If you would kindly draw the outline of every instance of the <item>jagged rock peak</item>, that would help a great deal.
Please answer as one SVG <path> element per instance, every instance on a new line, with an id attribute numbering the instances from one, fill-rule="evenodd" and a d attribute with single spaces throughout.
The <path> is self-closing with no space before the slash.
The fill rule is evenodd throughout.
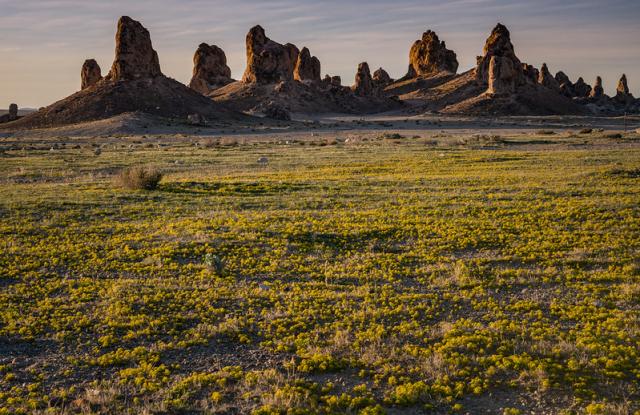
<path id="1" fill-rule="evenodd" d="M 582 98 L 588 97 L 592 89 L 590 85 L 585 83 L 583 78 L 579 76 L 579 78 L 573 86 L 574 94 L 575 97 Z"/>
<path id="2" fill-rule="evenodd" d="M 502 57 L 512 61 L 514 70 L 514 78 L 516 85 L 522 83 L 522 64 L 515 54 L 513 45 L 510 38 L 510 33 L 506 26 L 498 23 L 485 43 L 483 51 L 483 56 L 478 57 L 478 62 L 476 70 L 476 78 L 478 82 L 488 84 L 489 76 L 489 68 L 492 56 Z"/>
<path id="3" fill-rule="evenodd" d="M 359 64 L 355 78 L 355 84 L 352 89 L 356 95 L 361 96 L 369 96 L 373 95 L 373 82 L 368 63 L 367 62 L 363 62 Z"/>
<path id="4" fill-rule="evenodd" d="M 321 81 L 321 64 L 319 59 L 311 54 L 307 47 L 303 47 L 298 55 L 296 64 L 294 70 L 294 79 L 300 81 Z"/>
<path id="5" fill-rule="evenodd" d="M 457 73 L 458 65 L 457 57 L 455 52 L 446 48 L 445 42 L 440 40 L 435 32 L 429 30 L 424 32 L 421 39 L 415 41 L 410 50 L 410 68 L 407 77 L 423 76 L 427 76 L 443 72 Z"/>
<path id="6" fill-rule="evenodd" d="M 593 87 L 589 95 L 592 98 L 598 98 L 604 96 L 604 90 L 602 84 L 602 78 L 599 76 L 597 76 L 595 85 Z"/>
<path id="7" fill-rule="evenodd" d="M 617 95 L 627 96 L 630 95 L 627 80 L 626 74 L 623 74 L 617 86 Z"/>
<path id="8" fill-rule="evenodd" d="M 101 69 L 97 62 L 93 59 L 87 59 L 83 64 L 81 71 L 81 89 L 83 90 L 94 85 L 99 82 L 102 78 Z"/>
<path id="9" fill-rule="evenodd" d="M 556 80 L 551 74 L 548 68 L 546 63 L 543 63 L 539 74 L 538 83 L 547 88 L 558 91 L 560 90 L 560 86 Z"/>
<path id="10" fill-rule="evenodd" d="M 127 16 L 119 18 L 116 38 L 115 59 L 108 77 L 111 80 L 131 80 L 143 78 L 152 78 L 163 75 L 160 68 L 157 52 L 153 49 L 149 31 L 139 22 L 134 20 Z"/>
<path id="11" fill-rule="evenodd" d="M 571 85 L 573 86 L 572 82 L 571 82 L 569 77 L 562 71 L 558 71 L 555 76 L 555 80 L 557 81 L 559 85 L 566 84 Z"/>
<path id="12" fill-rule="evenodd" d="M 253 27 L 247 35 L 246 40 L 247 66 L 242 80 L 246 83 L 274 83 L 293 80 L 294 70 L 298 59 L 299 51 L 295 45 L 291 44 L 287 44 L 283 45 L 271 40 L 267 37 L 263 28 L 259 25 Z"/>
<path id="13" fill-rule="evenodd" d="M 374 72 L 373 77 L 374 84 L 377 86 L 384 87 L 392 83 L 394 81 L 393 80 L 389 75 L 383 68 L 379 68 Z"/>
<path id="14" fill-rule="evenodd" d="M 188 87 L 205 95 L 219 88 L 232 82 L 231 75 L 231 71 L 228 65 L 225 53 L 222 49 L 215 45 L 210 45 L 201 43 L 195 53 L 193 60 L 194 65 L 192 78 Z"/>

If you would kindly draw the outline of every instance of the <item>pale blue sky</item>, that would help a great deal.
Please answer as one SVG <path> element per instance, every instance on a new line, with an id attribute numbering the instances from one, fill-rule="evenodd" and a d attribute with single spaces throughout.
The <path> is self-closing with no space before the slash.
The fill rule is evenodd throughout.
<path id="1" fill-rule="evenodd" d="M 156 0 L 152 1 L 120 0 L 0 0 L 0 109 L 14 101 L 24 108 L 46 105 L 79 89 L 79 71 L 84 58 L 96 58 L 106 74 L 113 59 L 115 25 L 119 16 L 128 15 L 144 24 L 150 31 L 164 74 L 186 83 L 191 75 L 193 53 L 200 42 L 216 44 L 225 50 L 234 77 L 240 78 L 245 66 L 244 38 L 250 26 L 261 24 L 273 40 L 307 46 L 322 61 L 322 73 L 341 75 L 345 84 L 352 83 L 357 63 L 367 60 L 373 69 L 383 66 L 394 77 L 401 77 L 407 69 L 409 46 L 427 29 L 435 30 L 458 55 L 461 71 L 471 68 L 493 26 L 499 21 L 509 26 L 519 59 L 539 67 L 546 61 L 551 71 L 563 70 L 574 80 L 581 75 L 591 84 L 598 74 L 604 77 L 606 93 L 613 94 L 620 75 L 626 72 L 633 94 L 640 96 L 640 0 L 535 0 L 455 0 L 451 1 L 415 0 L 330 0 L 326 1 L 296 0 L 261 1 L 257 0 Z"/>

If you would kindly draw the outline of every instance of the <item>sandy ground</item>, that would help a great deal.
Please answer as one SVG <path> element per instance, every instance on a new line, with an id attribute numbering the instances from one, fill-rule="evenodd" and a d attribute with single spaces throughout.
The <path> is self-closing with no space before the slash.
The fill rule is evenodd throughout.
<path id="1" fill-rule="evenodd" d="M 569 116 L 480 118 L 476 117 L 448 116 L 433 114 L 408 117 L 404 115 L 391 113 L 358 117 L 341 114 L 328 114 L 318 115 L 294 114 L 294 121 L 278 123 L 271 122 L 251 126 L 235 125 L 193 126 L 180 122 L 156 119 L 147 115 L 135 113 L 121 115 L 108 119 L 48 129 L 19 131 L 4 131 L 0 127 L 0 145 L 4 147 L 44 141 L 56 143 L 93 141 L 110 142 L 125 141 L 133 139 L 144 142 L 186 141 L 204 139 L 235 141 L 239 144 L 261 142 L 311 141 L 336 139 L 340 141 L 370 139 L 390 134 L 398 134 L 404 137 L 433 139 L 439 142 L 455 141 L 463 137 L 476 135 L 499 136 L 516 136 L 547 135 L 551 137 L 566 137 L 579 135 L 580 131 L 587 129 L 609 133 L 636 134 L 640 126 L 640 116 L 616 117 L 591 117 Z"/>

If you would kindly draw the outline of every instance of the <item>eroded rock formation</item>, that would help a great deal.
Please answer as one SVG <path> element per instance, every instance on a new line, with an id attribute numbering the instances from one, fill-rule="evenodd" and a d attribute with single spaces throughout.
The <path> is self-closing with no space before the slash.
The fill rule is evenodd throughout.
<path id="1" fill-rule="evenodd" d="M 540 72 L 539 71 L 539 70 L 532 65 L 526 64 L 527 63 L 522 63 L 522 70 L 525 82 L 529 83 L 530 84 L 536 84 L 538 81 Z"/>
<path id="2" fill-rule="evenodd" d="M 393 82 L 393 80 L 389 75 L 383 68 L 378 68 L 374 73 L 372 78 L 375 86 L 383 88 Z"/>
<path id="3" fill-rule="evenodd" d="M 369 66 L 367 62 L 361 62 L 358 67 L 355 78 L 355 84 L 352 88 L 355 94 L 362 97 L 367 96 L 373 95 L 373 80 L 370 71 Z"/>
<path id="4" fill-rule="evenodd" d="M 567 97 L 571 98 L 575 96 L 575 92 L 573 84 L 567 75 L 564 72 L 560 71 L 555 74 L 555 79 L 559 86 L 559 90 L 561 94 Z"/>
<path id="5" fill-rule="evenodd" d="M 247 66 L 242 80 L 246 83 L 273 83 L 292 80 L 299 53 L 299 51 L 295 45 L 289 44 L 282 45 L 266 37 L 264 29 L 259 25 L 252 28 L 247 35 L 246 40 Z"/>
<path id="6" fill-rule="evenodd" d="M 477 58 L 476 77 L 477 82 L 481 84 L 488 85 L 489 81 L 489 70 L 492 57 L 495 56 L 509 60 L 513 69 L 512 79 L 517 86 L 523 79 L 523 69 L 522 64 L 515 54 L 513 45 L 510 39 L 510 33 L 504 25 L 498 24 L 493 30 L 486 42 L 483 51 L 483 56 Z M 501 66 L 506 65 L 501 62 Z"/>
<path id="7" fill-rule="evenodd" d="M 554 77 L 550 73 L 546 63 L 543 63 L 539 74 L 538 83 L 545 87 L 560 92 L 560 86 Z"/>
<path id="8" fill-rule="evenodd" d="M 227 63 L 226 55 L 222 49 L 217 46 L 201 43 L 195 53 L 193 59 L 194 65 L 192 78 L 188 86 L 201 94 L 206 95 L 216 89 L 233 82 L 231 78 L 231 71 Z"/>
<path id="9" fill-rule="evenodd" d="M 516 88 L 516 77 L 517 75 L 513 60 L 506 57 L 494 55 L 491 58 L 489 66 L 488 83 L 487 93 L 494 95 L 510 94 L 515 92 Z"/>
<path id="10" fill-rule="evenodd" d="M 119 18 L 116 38 L 115 59 L 108 77 L 111 80 L 115 81 L 157 77 L 162 75 L 160 67 L 157 52 L 153 49 L 149 31 L 139 22 L 134 20 L 127 16 Z"/>
<path id="11" fill-rule="evenodd" d="M 12 121 L 17 119 L 18 117 L 18 105 L 14 103 L 11 103 L 8 110 L 9 121 Z"/>
<path id="12" fill-rule="evenodd" d="M 294 71 L 294 79 L 298 81 L 320 81 L 321 77 L 321 64 L 319 59 L 311 54 L 307 47 L 303 47 L 303 48 L 298 55 Z"/>
<path id="13" fill-rule="evenodd" d="M 574 94 L 574 96 L 580 98 L 584 98 L 588 97 L 592 89 L 590 85 L 585 83 L 583 78 L 581 77 L 580 77 L 573 86 Z"/>
<path id="14" fill-rule="evenodd" d="M 81 70 L 81 88 L 83 90 L 92 86 L 99 82 L 102 78 L 101 69 L 97 62 L 93 59 L 87 59 L 84 63 Z"/>
<path id="15" fill-rule="evenodd" d="M 5 123 L 17 120 L 19 118 L 18 115 L 18 108 L 17 104 L 13 103 L 9 105 L 8 114 L 4 114 L 0 116 L 0 123 Z"/>
<path id="16" fill-rule="evenodd" d="M 630 93 L 627 80 L 626 74 L 623 74 L 618 83 L 616 93 L 615 100 L 620 103 L 625 105 L 631 104 L 634 100 L 634 96 Z"/>
<path id="17" fill-rule="evenodd" d="M 589 95 L 590 98 L 599 98 L 604 96 L 604 90 L 602 84 L 602 79 L 599 75 L 596 79 L 596 82 L 591 91 Z"/>
<path id="18" fill-rule="evenodd" d="M 440 40 L 435 32 L 429 30 L 424 32 L 421 39 L 414 42 L 410 50 L 410 54 L 409 58 L 410 62 L 407 77 L 424 76 L 434 75 L 440 72 L 444 72 L 457 73 L 458 65 L 457 57 L 455 52 L 446 48 L 445 42 Z"/>

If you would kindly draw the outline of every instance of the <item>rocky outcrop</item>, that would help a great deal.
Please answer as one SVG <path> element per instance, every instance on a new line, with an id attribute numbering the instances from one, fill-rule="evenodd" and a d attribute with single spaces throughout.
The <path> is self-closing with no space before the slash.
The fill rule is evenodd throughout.
<path id="1" fill-rule="evenodd" d="M 374 73 L 372 78 L 375 86 L 380 88 L 384 88 L 385 87 L 393 82 L 393 80 L 389 75 L 383 68 L 378 68 Z"/>
<path id="2" fill-rule="evenodd" d="M 531 84 L 536 84 L 538 83 L 539 75 L 540 74 L 539 70 L 532 65 L 526 64 L 527 63 L 522 63 L 522 70 L 525 82 Z"/>
<path id="3" fill-rule="evenodd" d="M 558 92 L 560 91 L 560 86 L 554 77 L 550 73 L 546 63 L 543 64 L 540 70 L 538 81 L 539 84 L 545 87 Z"/>
<path id="4" fill-rule="evenodd" d="M 615 100 L 625 105 L 632 103 L 634 99 L 633 95 L 629 91 L 628 84 L 626 74 L 623 74 L 617 86 Z"/>
<path id="5" fill-rule="evenodd" d="M 363 62 L 359 64 L 355 78 L 355 84 L 352 88 L 353 92 L 358 96 L 364 97 L 373 95 L 374 89 L 373 84 L 373 80 L 370 71 L 369 66 L 367 62 Z"/>
<path id="6" fill-rule="evenodd" d="M 627 81 L 626 74 L 623 74 L 617 86 L 617 95 L 620 96 L 626 96 L 630 95 Z"/>
<path id="7" fill-rule="evenodd" d="M 604 96 L 604 90 L 602 84 L 602 79 L 599 75 L 596 79 L 596 82 L 591 91 L 589 95 L 590 98 L 600 98 Z"/>
<path id="8" fill-rule="evenodd" d="M 126 113 L 138 113 L 164 118 L 187 121 L 190 116 L 197 114 L 210 122 L 243 120 L 253 122 L 250 117 L 222 106 L 179 82 L 162 75 L 158 62 L 158 57 L 152 46 L 149 32 L 139 23 L 125 16 L 119 19 L 116 38 L 115 59 L 109 76 L 93 85 L 11 123 L 10 128 L 18 129 L 27 128 L 45 128 L 105 119 Z"/>
<path id="9" fill-rule="evenodd" d="M 582 77 L 580 77 L 573 86 L 574 96 L 575 97 L 580 98 L 584 98 L 588 97 L 592 89 L 590 85 L 585 83 Z"/>
<path id="10" fill-rule="evenodd" d="M 429 76 L 442 72 L 457 73 L 458 65 L 457 57 L 455 52 L 446 48 L 445 42 L 440 40 L 435 32 L 429 30 L 424 32 L 421 39 L 414 42 L 410 50 L 410 54 L 409 58 L 410 62 L 407 77 L 424 76 Z"/>
<path id="11" fill-rule="evenodd" d="M 281 105 L 274 102 L 269 102 L 264 109 L 264 113 L 265 117 L 277 120 L 286 121 L 291 121 L 291 116 L 288 110 Z"/>
<path id="12" fill-rule="evenodd" d="M 84 63 L 81 70 L 81 89 L 83 90 L 92 86 L 99 82 L 102 78 L 101 69 L 97 62 L 93 59 L 87 59 Z"/>
<path id="13" fill-rule="evenodd" d="M 18 105 L 14 103 L 11 103 L 8 110 L 9 121 L 12 121 L 17 119 L 18 117 Z"/>
<path id="14" fill-rule="evenodd" d="M 482 85 L 488 85 L 490 76 L 489 75 L 490 66 L 492 57 L 495 56 L 512 61 L 510 66 L 514 68 L 512 76 L 516 85 L 520 84 L 523 80 L 523 69 L 522 64 L 515 54 L 513 45 L 510 39 L 510 33 L 504 25 L 498 24 L 493 30 L 486 42 L 483 51 L 483 56 L 477 58 L 476 77 L 476 81 Z M 501 66 L 506 65 L 501 62 Z"/>
<path id="15" fill-rule="evenodd" d="M 487 93 L 493 95 L 501 95 L 515 93 L 516 89 L 516 80 L 517 74 L 513 60 L 506 57 L 493 55 L 491 58 L 489 66 L 488 85 Z"/>
<path id="16" fill-rule="evenodd" d="M 214 45 L 210 45 L 201 43 L 195 53 L 193 60 L 194 65 L 192 78 L 189 84 L 190 88 L 204 95 L 207 95 L 216 89 L 233 82 L 231 78 L 231 71 L 227 63 L 226 55 L 222 49 Z"/>
<path id="17" fill-rule="evenodd" d="M 294 71 L 298 59 L 299 51 L 295 45 L 289 44 L 282 45 L 266 37 L 264 29 L 260 26 L 254 26 L 247 35 L 246 41 L 247 67 L 242 79 L 243 83 L 275 83 L 281 81 L 288 81 L 293 79 Z"/>
<path id="18" fill-rule="evenodd" d="M 19 118 L 18 113 L 18 108 L 17 104 L 13 103 L 9 105 L 8 113 L 1 116 L 0 117 L 0 123 L 5 123 L 17 120 Z"/>
<path id="19" fill-rule="evenodd" d="M 127 16 L 119 18 L 116 38 L 115 59 L 107 79 L 115 81 L 140 79 L 145 78 L 154 78 L 162 75 L 159 63 L 157 52 L 153 49 L 149 31 L 138 22 Z"/>
<path id="20" fill-rule="evenodd" d="M 559 86 L 559 90 L 561 94 L 567 97 L 572 98 L 576 96 L 573 84 L 567 75 L 564 72 L 560 71 L 556 73 L 555 78 L 556 81 Z"/>
<path id="21" fill-rule="evenodd" d="M 320 81 L 321 77 L 321 64 L 318 58 L 314 56 L 311 56 L 309 49 L 304 46 L 298 55 L 296 64 L 294 70 L 294 79 L 298 81 Z"/>

